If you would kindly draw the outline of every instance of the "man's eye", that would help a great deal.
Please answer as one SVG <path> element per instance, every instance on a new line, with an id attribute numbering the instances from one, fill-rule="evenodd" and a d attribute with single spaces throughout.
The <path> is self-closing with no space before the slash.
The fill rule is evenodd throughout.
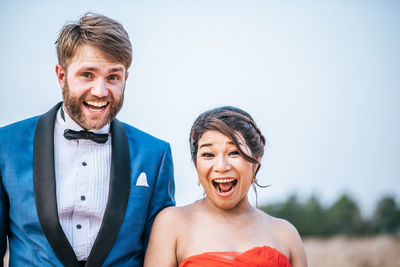
<path id="1" fill-rule="evenodd" d="M 213 154 L 208 152 L 205 152 L 201 154 L 201 158 L 202 157 L 210 158 L 214 156 Z"/>
<path id="2" fill-rule="evenodd" d="M 91 73 L 85 72 L 83 74 L 82 72 L 82 77 L 87 78 L 92 78 L 93 77 Z"/>
<path id="3" fill-rule="evenodd" d="M 119 76 L 117 75 L 110 75 L 108 79 L 111 80 L 119 80 Z"/>

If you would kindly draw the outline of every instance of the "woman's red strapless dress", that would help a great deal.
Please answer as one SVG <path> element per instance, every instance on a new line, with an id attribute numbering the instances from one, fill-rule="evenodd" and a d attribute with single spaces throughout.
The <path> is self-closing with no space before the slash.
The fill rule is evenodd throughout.
<path id="1" fill-rule="evenodd" d="M 179 267 L 231 267 L 239 267 L 291 267 L 289 259 L 284 255 L 277 250 L 277 249 L 266 246 L 261 247 L 256 247 L 241 253 L 242 252 L 208 252 L 197 255 L 190 256 L 182 261 L 179 265 Z"/>

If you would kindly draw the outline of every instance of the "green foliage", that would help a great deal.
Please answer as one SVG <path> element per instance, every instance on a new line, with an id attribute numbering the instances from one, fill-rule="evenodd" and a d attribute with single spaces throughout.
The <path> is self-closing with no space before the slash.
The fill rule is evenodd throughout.
<path id="1" fill-rule="evenodd" d="M 327 211 L 328 221 L 328 228 L 330 232 L 329 234 L 341 233 L 349 235 L 359 234 L 363 231 L 359 228 L 364 224 L 359 209 L 357 205 L 353 199 L 346 195 L 342 195 Z"/>
<path id="2" fill-rule="evenodd" d="M 329 236 L 337 234 L 356 235 L 364 235 L 380 233 L 387 233 L 391 234 L 400 233 L 400 206 L 397 205 L 393 197 L 385 197 L 377 203 L 374 214 L 371 219 L 367 219 L 363 218 L 356 202 L 348 194 L 343 194 L 330 206 L 325 208 L 320 203 L 319 199 L 314 195 L 304 202 L 300 202 L 296 195 L 291 195 L 285 202 L 262 206 L 260 209 L 273 216 L 285 219 L 292 223 L 297 229 L 302 236 Z"/>
<path id="3" fill-rule="evenodd" d="M 394 197 L 388 196 L 379 201 L 375 210 L 373 220 L 375 228 L 381 233 L 391 233 L 395 232 L 400 233 L 400 210 L 395 201 Z"/>
<path id="4" fill-rule="evenodd" d="M 303 222 L 304 224 L 301 228 L 301 232 L 305 235 L 314 235 L 323 236 L 327 235 L 328 231 L 327 227 L 328 223 L 327 213 L 321 205 L 317 197 L 312 195 L 307 202 L 303 206 L 304 218 Z"/>

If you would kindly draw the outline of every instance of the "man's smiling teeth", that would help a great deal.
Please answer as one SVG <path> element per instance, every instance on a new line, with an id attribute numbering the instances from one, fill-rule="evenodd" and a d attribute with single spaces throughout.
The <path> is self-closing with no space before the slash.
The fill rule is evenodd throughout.
<path id="1" fill-rule="evenodd" d="M 101 102 L 87 101 L 86 103 L 89 105 L 101 108 L 102 107 L 107 105 L 107 102 Z"/>
<path id="2" fill-rule="evenodd" d="M 97 101 L 84 101 L 84 105 L 91 111 L 96 112 L 100 112 L 104 110 L 107 107 L 108 103 L 107 101 L 103 101 L 99 102 Z"/>

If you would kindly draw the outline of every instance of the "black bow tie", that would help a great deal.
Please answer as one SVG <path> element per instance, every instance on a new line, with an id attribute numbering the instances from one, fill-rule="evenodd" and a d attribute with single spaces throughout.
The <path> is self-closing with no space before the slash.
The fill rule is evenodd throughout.
<path id="1" fill-rule="evenodd" d="M 68 129 L 67 128 L 64 132 L 64 136 L 66 139 L 71 140 L 82 139 L 91 140 L 97 143 L 102 144 L 106 143 L 108 139 L 109 134 L 98 134 L 88 131 L 80 130 L 82 131 L 76 131 Z"/>

